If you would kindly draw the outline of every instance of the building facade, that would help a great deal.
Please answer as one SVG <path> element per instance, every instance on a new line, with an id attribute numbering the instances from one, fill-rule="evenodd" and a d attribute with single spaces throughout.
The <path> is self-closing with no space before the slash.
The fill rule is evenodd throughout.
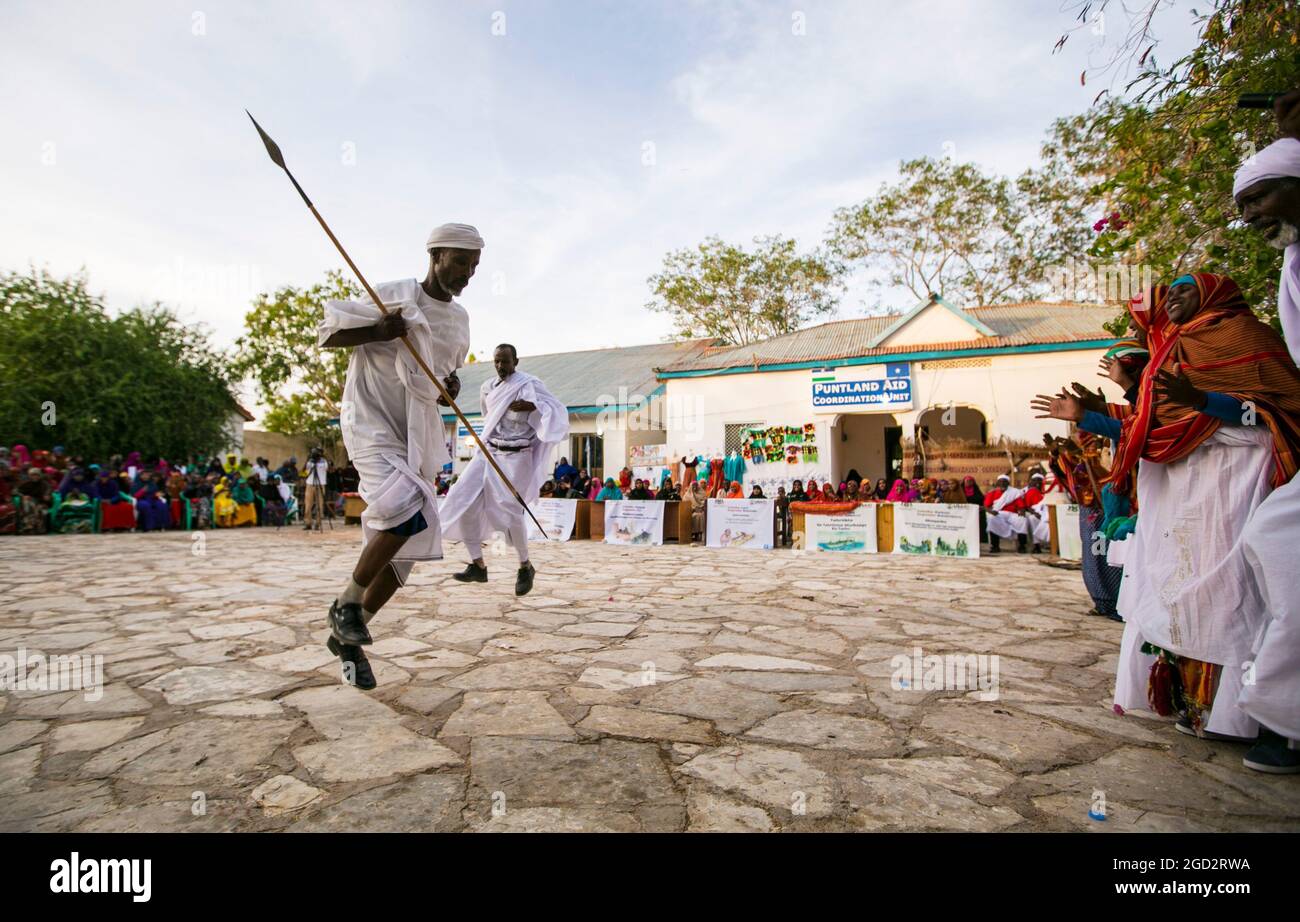
<path id="1" fill-rule="evenodd" d="M 852 469 L 868 480 L 912 475 L 916 437 L 930 460 L 925 472 L 933 477 L 972 473 L 984 482 L 1018 459 L 1006 445 L 1041 442 L 1044 432 L 1067 435 L 1066 423 L 1036 419 L 1028 404 L 1036 394 L 1053 393 L 1074 380 L 1103 389 L 1111 401 L 1123 400 L 1117 385 L 1098 377 L 1100 357 L 1115 340 L 1101 325 L 1121 310 L 1114 306 L 1035 302 L 961 309 L 933 297 L 904 314 L 831 322 L 746 346 L 704 349 L 658 371 L 665 401 L 681 412 L 669 414 L 666 440 L 668 457 L 701 456 L 707 459 L 744 453 L 744 488 L 759 484 L 768 492 L 796 478 L 842 481 Z"/>
<path id="2" fill-rule="evenodd" d="M 677 478 L 680 458 L 743 456 L 745 492 L 758 483 L 769 493 L 794 479 L 843 480 L 853 470 L 866 479 L 910 477 L 918 454 L 923 454 L 927 476 L 973 475 L 984 483 L 1025 459 L 1025 445 L 1040 445 L 1044 432 L 1067 435 L 1066 423 L 1036 419 L 1028 404 L 1035 395 L 1055 392 L 1074 380 L 1103 390 L 1111 401 L 1123 400 L 1117 386 L 1098 376 L 1100 356 L 1116 340 L 1102 325 L 1120 313 L 1120 307 L 1094 304 L 1031 302 L 960 309 L 935 296 L 905 313 L 830 322 L 746 346 L 726 346 L 702 340 L 520 357 L 519 368 L 539 376 L 570 411 L 570 440 L 555 448 L 552 465 L 562 457 L 600 477 L 615 476 L 625 466 L 657 483 L 666 468 Z M 481 425 L 480 385 L 496 372 L 489 361 L 462 368 L 459 405 L 476 429 Z M 465 467 L 476 448 L 467 430 L 449 413 L 443 413 L 456 473 Z"/>

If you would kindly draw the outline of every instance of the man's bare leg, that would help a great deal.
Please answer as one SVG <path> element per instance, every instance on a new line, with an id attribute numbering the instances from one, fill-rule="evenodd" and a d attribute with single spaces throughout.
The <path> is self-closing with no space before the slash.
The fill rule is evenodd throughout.
<path id="1" fill-rule="evenodd" d="M 367 625 L 378 612 L 391 598 L 401 585 L 392 566 L 386 566 L 380 572 L 378 576 L 371 581 L 366 590 L 363 600 L 363 615 Z"/>
<path id="2" fill-rule="evenodd" d="M 386 571 L 395 579 L 389 564 L 408 538 L 388 531 L 372 533 L 371 539 L 365 545 L 352 574 L 353 580 L 363 587 L 369 587 L 374 580 Z"/>

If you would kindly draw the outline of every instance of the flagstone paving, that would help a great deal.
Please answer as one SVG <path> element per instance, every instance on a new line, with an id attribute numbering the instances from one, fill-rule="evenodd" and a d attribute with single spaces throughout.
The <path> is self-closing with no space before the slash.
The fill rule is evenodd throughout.
<path id="1" fill-rule="evenodd" d="M 411 582 L 372 624 L 378 689 L 367 694 L 342 683 L 338 664 L 325 649 L 324 611 L 358 553 L 359 531 L 341 528 L 320 536 L 289 529 L 210 532 L 198 546 L 188 534 L 58 536 L 0 539 L 0 653 L 103 655 L 102 695 L 73 690 L 0 692 L 0 831 L 243 830 L 605 831 L 968 830 L 1300 830 L 1300 778 L 1258 775 L 1241 766 L 1243 746 L 1190 739 L 1151 715 L 1115 716 L 1108 705 L 1121 625 L 1083 614 L 1089 606 L 1078 574 L 1014 554 L 972 561 L 667 547 L 621 548 L 586 542 L 533 546 L 538 579 L 531 596 L 514 597 L 514 560 L 490 557 L 488 585 L 456 584 L 453 560 L 418 566 Z M 945 688 L 898 670 L 915 656 L 975 657 L 997 655 L 997 683 Z M 1105 798 L 1107 821 L 1087 817 L 1100 796 Z"/>

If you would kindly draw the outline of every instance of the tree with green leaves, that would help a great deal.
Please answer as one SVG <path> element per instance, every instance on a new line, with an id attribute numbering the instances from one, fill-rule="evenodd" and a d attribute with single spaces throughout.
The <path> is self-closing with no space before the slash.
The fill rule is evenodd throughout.
<path id="1" fill-rule="evenodd" d="M 836 210 L 829 235 L 829 248 L 846 265 L 867 269 L 871 285 L 879 289 L 905 287 L 920 300 L 934 293 L 958 305 L 980 305 L 1041 297 L 1051 289 L 1050 269 L 1082 254 L 1090 241 L 1078 186 L 1072 174 L 1053 165 L 1026 172 L 1014 180 L 986 173 L 973 163 L 958 163 L 950 159 L 919 158 L 901 163 L 899 182 L 885 184 L 862 203 Z"/>
<path id="2" fill-rule="evenodd" d="M 1291 0 L 1211 0 L 1211 9 L 1197 15 L 1200 40 L 1190 52 L 1166 65 L 1157 61 L 1157 16 L 1171 5 L 1161 0 L 1147 0 L 1131 10 L 1106 0 L 1077 4 L 1077 20 L 1084 24 L 1109 11 L 1114 19 L 1128 15 L 1127 31 L 1099 72 L 1137 71 L 1117 96 L 1104 89 L 1085 114 L 1056 122 L 1051 143 L 1088 186 L 1097 230 L 1089 254 L 1098 261 L 1121 261 L 1148 267 L 1153 278 L 1167 280 L 1193 270 L 1231 275 L 1260 316 L 1276 322 L 1276 293 L 1281 254 L 1240 224 L 1230 190 L 1234 173 L 1243 160 L 1278 136 L 1272 112 L 1236 108 L 1237 97 L 1245 92 L 1284 91 L 1300 86 L 1300 7 Z M 1118 316 L 1112 330 L 1123 330 L 1128 318 Z"/>
<path id="3" fill-rule="evenodd" d="M 356 299 L 362 291 L 339 271 L 330 271 L 323 282 L 304 288 L 285 286 L 271 294 L 259 294 L 245 317 L 245 333 L 236 341 L 235 374 L 256 381 L 261 402 L 269 409 L 262 421 L 267 430 L 289 435 L 305 435 L 317 441 L 333 444 L 340 432 L 330 421 L 339 416 L 350 351 L 318 348 L 316 330 L 327 300 Z"/>
<path id="4" fill-rule="evenodd" d="M 671 315 L 677 338 L 713 338 L 734 346 L 794 331 L 814 319 L 831 313 L 836 308 L 832 290 L 836 283 L 836 271 L 821 252 L 799 253 L 795 240 L 776 236 L 755 238 L 753 250 L 729 244 L 714 235 L 697 246 L 667 253 L 662 270 L 648 279 L 654 298 L 646 305 L 650 310 Z"/>
<path id="5" fill-rule="evenodd" d="M 229 422 L 235 408 L 226 356 L 211 346 L 204 330 L 183 324 L 173 312 L 159 304 L 129 310 L 111 317 L 100 296 L 90 293 L 85 274 L 60 279 L 42 271 L 0 273 L 0 435 L 0 443 L 48 449 L 60 443 L 70 454 L 99 459 L 131 451 L 176 460 L 219 451 L 230 443 Z"/>

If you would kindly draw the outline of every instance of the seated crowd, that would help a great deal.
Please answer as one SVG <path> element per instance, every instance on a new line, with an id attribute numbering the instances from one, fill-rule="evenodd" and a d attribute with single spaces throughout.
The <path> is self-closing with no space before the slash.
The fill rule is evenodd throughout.
<path id="1" fill-rule="evenodd" d="M 1016 535 L 1017 551 L 1038 553 L 1048 543 L 1049 529 L 1044 505 L 1046 493 L 1066 486 L 1058 475 L 1032 471 L 1026 488 L 1011 487 L 1011 477 L 1000 475 L 985 492 L 972 475 L 959 479 L 929 478 L 895 479 L 891 485 L 885 478 L 864 482 L 857 470 L 851 470 L 840 484 L 798 479 L 777 487 L 774 498 L 779 536 L 784 544 L 791 544 L 791 504 L 851 504 L 871 502 L 973 504 L 980 507 L 980 541 L 988 540 L 990 553 L 1000 553 L 1000 540 Z M 697 535 L 703 530 L 704 510 L 707 499 L 769 499 L 760 485 L 754 484 L 747 495 L 740 483 L 709 475 L 707 468 L 702 469 L 700 478 L 680 485 L 674 482 L 670 471 L 665 470 L 658 488 L 648 480 L 634 477 L 631 469 L 624 467 L 617 478 L 592 477 L 585 468 L 577 470 L 562 457 L 551 478 L 541 486 L 540 497 L 561 499 L 690 501 Z"/>
<path id="2" fill-rule="evenodd" d="M 301 486 L 306 473 L 294 456 L 273 470 L 266 458 L 251 460 L 227 453 L 224 461 L 217 457 L 195 456 L 175 465 L 160 457 L 146 462 L 138 451 L 113 456 L 100 463 L 66 453 L 61 445 L 49 450 L 30 451 L 24 444 L 0 448 L 0 533 L 20 534 L 75 533 L 283 525 L 299 517 Z M 331 475 L 334 497 L 355 489 L 359 478 L 351 465 Z"/>

